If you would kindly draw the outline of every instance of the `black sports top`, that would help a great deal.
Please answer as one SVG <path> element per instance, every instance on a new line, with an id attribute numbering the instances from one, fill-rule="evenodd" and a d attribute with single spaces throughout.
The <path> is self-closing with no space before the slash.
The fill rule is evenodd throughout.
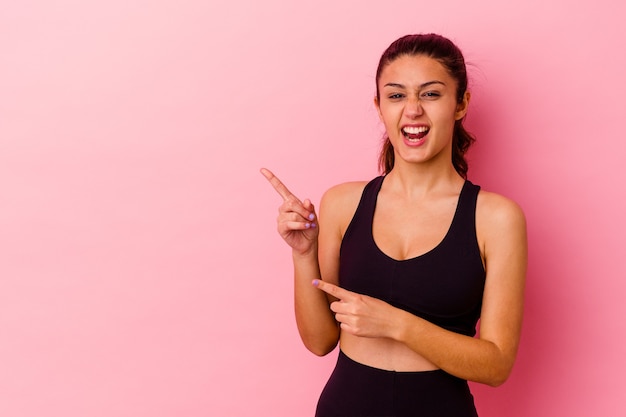
<path id="1" fill-rule="evenodd" d="M 424 254 L 407 260 L 396 260 L 383 253 L 374 242 L 372 228 L 378 193 L 384 180 L 383 176 L 374 179 L 365 186 L 360 202 L 343 238 L 340 251 L 339 285 L 348 290 L 377 298 L 425 319 L 446 329 L 469 336 L 475 336 L 475 328 L 480 315 L 485 279 L 485 273 L 476 236 L 475 219 L 476 200 L 480 187 L 466 180 L 461 191 L 451 226 L 443 239 L 435 248 Z"/>

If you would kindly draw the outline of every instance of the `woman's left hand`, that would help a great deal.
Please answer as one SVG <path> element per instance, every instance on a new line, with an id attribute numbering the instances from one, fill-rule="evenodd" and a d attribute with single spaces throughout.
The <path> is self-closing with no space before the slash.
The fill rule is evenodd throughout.
<path id="1" fill-rule="evenodd" d="M 327 282 L 319 280 L 314 280 L 313 285 L 330 295 L 338 299 L 330 305 L 331 310 L 335 313 L 335 317 L 342 330 L 354 335 L 364 337 L 393 337 L 394 324 L 397 324 L 397 320 L 394 320 L 395 314 L 400 310 L 379 299 L 352 292 Z"/>

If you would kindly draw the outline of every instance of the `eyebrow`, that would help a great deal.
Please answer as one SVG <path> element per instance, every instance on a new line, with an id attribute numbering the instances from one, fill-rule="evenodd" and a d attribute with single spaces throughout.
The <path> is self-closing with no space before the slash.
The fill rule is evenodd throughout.
<path id="1" fill-rule="evenodd" d="M 419 89 L 421 89 L 429 86 L 435 84 L 440 84 L 444 86 L 447 85 L 443 82 L 438 80 L 432 80 L 419 85 Z M 388 83 L 383 86 L 384 87 L 390 87 L 406 89 L 406 86 L 402 84 L 396 83 Z"/>

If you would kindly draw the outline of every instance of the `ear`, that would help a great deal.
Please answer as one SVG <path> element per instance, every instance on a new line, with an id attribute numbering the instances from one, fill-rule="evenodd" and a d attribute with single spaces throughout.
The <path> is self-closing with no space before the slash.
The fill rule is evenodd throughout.
<path id="1" fill-rule="evenodd" d="M 466 114 L 468 110 L 471 95 L 469 91 L 466 91 L 461 102 L 457 104 L 457 107 L 455 113 L 455 120 L 459 120 L 463 118 Z"/>
<path id="2" fill-rule="evenodd" d="M 378 97 L 375 96 L 373 101 L 378 114 L 380 120 L 383 121 L 383 120 L 380 108 L 380 103 Z"/>

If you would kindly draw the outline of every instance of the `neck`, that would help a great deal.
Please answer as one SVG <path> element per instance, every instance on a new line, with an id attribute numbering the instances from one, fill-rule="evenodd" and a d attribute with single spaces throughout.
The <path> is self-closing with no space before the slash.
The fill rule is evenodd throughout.
<path id="1" fill-rule="evenodd" d="M 390 191 L 410 197 L 414 197 L 419 198 L 430 193 L 447 190 L 456 190 L 463 184 L 464 180 L 456 171 L 451 161 L 444 164 L 440 163 L 426 164 L 413 164 L 400 160 L 396 160 L 394 167 L 387 176 L 386 184 L 390 187 Z"/>

